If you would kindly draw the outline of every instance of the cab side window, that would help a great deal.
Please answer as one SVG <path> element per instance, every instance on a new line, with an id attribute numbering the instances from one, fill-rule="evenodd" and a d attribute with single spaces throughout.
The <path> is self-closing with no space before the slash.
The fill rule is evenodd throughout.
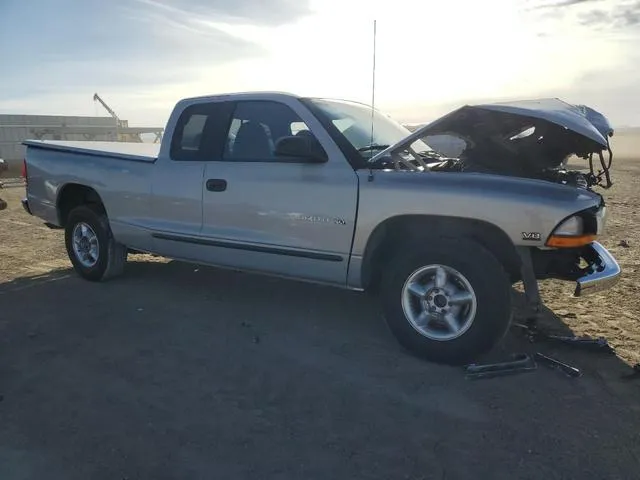
<path id="1" fill-rule="evenodd" d="M 232 161 L 276 162 L 279 160 L 274 154 L 275 145 L 280 138 L 296 135 L 312 135 L 307 126 L 291 108 L 284 104 L 272 101 L 241 101 L 237 103 L 230 122 L 223 154 L 223 160 Z"/>

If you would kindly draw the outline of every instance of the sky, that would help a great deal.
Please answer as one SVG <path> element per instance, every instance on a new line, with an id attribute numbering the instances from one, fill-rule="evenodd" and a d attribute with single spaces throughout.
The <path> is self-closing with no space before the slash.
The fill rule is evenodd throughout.
<path id="1" fill-rule="evenodd" d="M 604 113 L 616 127 L 640 125 L 640 7 L 638 0 L 267 0 L 0 0 L 0 113 L 72 115 L 106 115 L 105 111 L 91 100 L 97 91 L 121 117 L 136 126 L 163 126 L 175 102 L 184 97 L 241 91 L 274 90 L 306 95 L 344 98 L 372 103 L 373 19 L 377 21 L 375 106 L 403 122 L 427 122 L 463 104 L 527 98 L 558 97 L 572 103 L 586 104 Z"/>

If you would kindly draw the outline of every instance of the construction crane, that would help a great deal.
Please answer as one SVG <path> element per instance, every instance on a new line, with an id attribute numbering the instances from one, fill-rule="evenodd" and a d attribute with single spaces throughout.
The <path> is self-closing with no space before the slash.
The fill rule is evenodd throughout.
<path id="1" fill-rule="evenodd" d="M 120 133 L 119 129 L 128 128 L 128 122 L 120 119 L 113 109 L 109 107 L 107 103 L 97 94 L 99 93 L 94 93 L 93 100 L 99 102 L 105 109 L 114 119 L 116 122 L 117 131 L 117 135 L 118 141 L 125 142 L 135 142 L 139 143 L 142 142 L 141 137 L 137 134 Z"/>

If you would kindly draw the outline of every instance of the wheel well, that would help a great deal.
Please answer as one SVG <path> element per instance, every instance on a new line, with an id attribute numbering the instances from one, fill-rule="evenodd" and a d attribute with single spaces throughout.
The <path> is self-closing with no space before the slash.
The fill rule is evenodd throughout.
<path id="1" fill-rule="evenodd" d="M 61 227 L 65 226 L 69 214 L 75 207 L 83 205 L 90 205 L 95 206 L 104 211 L 104 205 L 98 193 L 92 188 L 84 185 L 76 184 L 67 184 L 62 189 L 58 196 L 57 204 L 58 216 Z"/>
<path id="2" fill-rule="evenodd" d="M 510 277 L 514 281 L 519 278 L 520 260 L 514 245 L 505 232 L 493 224 L 479 220 L 449 217 L 422 215 L 404 215 L 387 219 L 375 228 L 368 241 L 364 252 L 362 268 L 362 284 L 365 289 L 374 288 L 378 285 L 385 264 L 398 249 L 413 239 L 420 238 L 464 237 L 476 241 L 494 255 L 503 266 Z"/>

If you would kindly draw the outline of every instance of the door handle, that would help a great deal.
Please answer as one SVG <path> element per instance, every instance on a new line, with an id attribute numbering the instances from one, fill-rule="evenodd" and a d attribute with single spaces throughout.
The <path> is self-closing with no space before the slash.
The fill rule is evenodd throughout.
<path id="1" fill-rule="evenodd" d="M 206 187 L 208 191 L 216 192 L 220 192 L 225 191 L 227 187 L 227 183 L 226 180 L 220 179 L 208 179 L 206 182 Z"/>

